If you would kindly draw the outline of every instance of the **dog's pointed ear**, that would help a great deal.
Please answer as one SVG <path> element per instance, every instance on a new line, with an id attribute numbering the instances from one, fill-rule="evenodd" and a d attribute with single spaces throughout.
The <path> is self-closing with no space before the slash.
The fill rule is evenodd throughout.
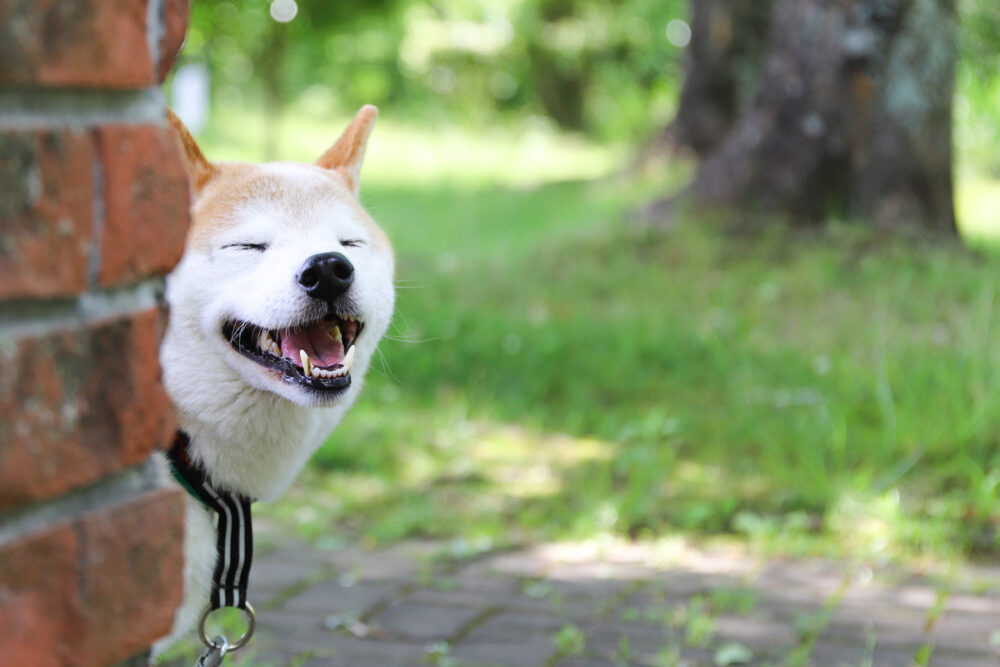
<path id="1" fill-rule="evenodd" d="M 180 141 L 189 177 L 195 192 L 200 192 L 211 179 L 218 174 L 218 168 L 211 164 L 205 157 L 192 136 L 178 116 L 171 110 L 167 108 L 167 117 L 170 124 Z"/>
<path id="2" fill-rule="evenodd" d="M 371 105 L 365 105 L 359 111 L 353 120 L 335 144 L 320 157 L 316 162 L 318 166 L 336 171 L 342 175 L 356 195 L 359 189 L 359 178 L 368 138 L 374 126 L 378 113 L 377 108 Z"/>

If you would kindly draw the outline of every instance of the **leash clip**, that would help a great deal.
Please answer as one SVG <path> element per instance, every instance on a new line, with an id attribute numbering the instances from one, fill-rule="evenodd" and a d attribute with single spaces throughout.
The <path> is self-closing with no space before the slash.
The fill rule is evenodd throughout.
<path id="1" fill-rule="evenodd" d="M 225 656 L 231 648 L 228 644 L 226 640 L 222 635 L 218 635 L 212 641 L 208 649 L 199 659 L 195 667 L 219 667 L 222 663 Z"/>
<path id="2" fill-rule="evenodd" d="M 199 638 L 209 648 L 200 658 L 195 667 L 219 667 L 226 655 L 241 648 L 248 642 L 255 632 L 256 624 L 255 611 L 248 601 L 244 607 L 239 607 L 247 619 L 247 629 L 235 643 L 230 644 L 223 635 L 218 635 L 213 639 L 209 641 L 206 631 L 206 621 L 213 610 L 211 606 L 206 606 L 199 619 L 198 628 Z"/>

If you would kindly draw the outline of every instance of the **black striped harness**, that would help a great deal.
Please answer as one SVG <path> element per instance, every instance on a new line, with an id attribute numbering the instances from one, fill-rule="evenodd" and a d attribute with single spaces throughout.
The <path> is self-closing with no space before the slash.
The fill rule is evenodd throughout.
<path id="1" fill-rule="evenodd" d="M 198 500 L 217 515 L 217 560 L 213 576 L 210 606 L 212 610 L 227 607 L 247 608 L 247 592 L 253 552 L 253 539 L 251 509 L 252 499 L 214 486 L 201 468 L 192 463 L 189 455 L 190 437 L 182 431 L 178 431 L 173 444 L 167 454 L 174 477 Z"/>

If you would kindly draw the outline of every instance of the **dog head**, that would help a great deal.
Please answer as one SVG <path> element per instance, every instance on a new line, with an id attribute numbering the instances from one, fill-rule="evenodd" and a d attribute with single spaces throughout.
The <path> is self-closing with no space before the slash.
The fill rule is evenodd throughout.
<path id="1" fill-rule="evenodd" d="M 358 202 L 358 179 L 368 137 L 378 114 L 374 106 L 363 107 L 338 141 L 313 164 L 287 163 L 257 164 L 208 162 L 180 120 L 170 113 L 170 120 L 180 140 L 193 189 L 192 221 L 184 257 L 170 277 L 167 296 L 172 313 L 163 355 L 179 364 L 205 369 L 205 374 L 230 385 L 234 379 L 304 406 L 327 406 L 351 400 L 387 326 L 393 309 L 393 256 L 389 241 Z"/>

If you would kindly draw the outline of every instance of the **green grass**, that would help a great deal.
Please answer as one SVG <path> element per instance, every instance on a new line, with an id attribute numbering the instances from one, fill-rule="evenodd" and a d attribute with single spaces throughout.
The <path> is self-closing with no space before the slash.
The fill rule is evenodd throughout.
<path id="1" fill-rule="evenodd" d="M 667 232 L 636 225 L 628 211 L 655 192 L 677 188 L 690 168 L 672 167 L 652 181 L 608 177 L 623 164 L 624 153 L 545 132 L 435 135 L 394 127 L 390 118 L 376 133 L 362 197 L 394 241 L 398 257 L 399 311 L 362 398 L 287 497 L 266 510 L 326 545 L 359 538 L 372 545 L 410 537 L 449 538 L 465 552 L 523 540 L 618 534 L 653 538 L 673 534 L 730 536 L 776 550 L 874 559 L 953 558 L 998 551 L 995 510 L 1000 499 L 1000 267 L 990 253 L 876 237 L 858 227 L 837 224 L 821 234 L 772 230 L 757 238 L 735 236 L 683 213 Z M 986 244 L 993 234 L 997 183 L 981 178 L 960 185 L 964 229 Z M 290 158 L 308 159 L 316 134 L 331 139 L 341 125 L 304 122 L 284 129 Z M 240 134 L 238 124 L 208 132 L 208 154 L 241 156 L 225 139 Z"/>
<path id="2" fill-rule="evenodd" d="M 490 541 L 587 535 L 605 531 L 654 536 L 673 531 L 741 533 L 790 548 L 831 548 L 868 557 L 926 553 L 940 556 L 996 547 L 992 525 L 1000 471 L 995 435 L 1000 418 L 1000 353 L 994 303 L 1000 280 L 997 266 L 957 249 L 880 243 L 847 228 L 812 238 L 780 234 L 753 241 L 728 238 L 689 222 L 669 234 L 630 231 L 615 218 L 582 226 L 529 250 L 486 259 L 442 263 L 431 249 L 402 254 L 402 272 L 413 288 L 401 290 L 395 339 L 386 341 L 384 370 L 371 378 L 363 400 L 318 456 L 306 482 L 281 506 L 322 535 L 329 521 L 348 523 L 378 543 L 411 536 L 464 537 Z M 604 188 L 582 185 L 560 189 L 576 223 L 577 204 Z M 543 190 L 523 200 L 556 195 Z"/>

